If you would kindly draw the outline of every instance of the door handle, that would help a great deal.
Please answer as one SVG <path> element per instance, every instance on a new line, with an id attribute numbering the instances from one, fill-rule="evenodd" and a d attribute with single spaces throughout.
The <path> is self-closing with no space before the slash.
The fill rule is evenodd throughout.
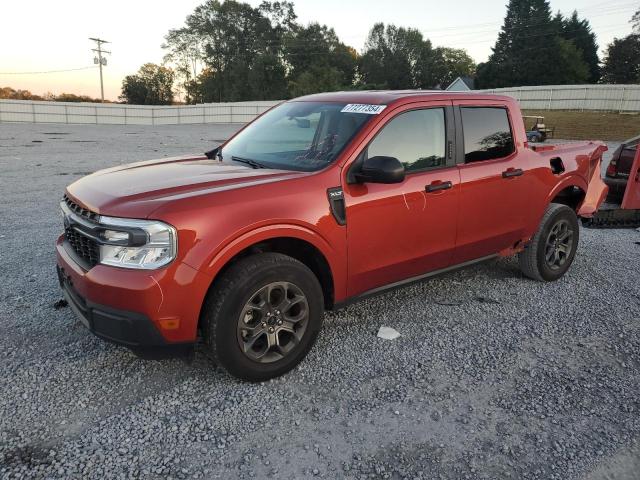
<path id="1" fill-rule="evenodd" d="M 430 193 L 433 192 L 442 190 L 451 189 L 453 185 L 451 181 L 447 181 L 445 182 L 434 182 L 430 184 L 425 187 L 426 192 Z"/>
<path id="2" fill-rule="evenodd" d="M 519 168 L 518 169 L 512 168 L 510 168 L 502 172 L 502 177 L 504 178 L 508 178 L 520 176 L 524 174 L 523 170 Z"/>

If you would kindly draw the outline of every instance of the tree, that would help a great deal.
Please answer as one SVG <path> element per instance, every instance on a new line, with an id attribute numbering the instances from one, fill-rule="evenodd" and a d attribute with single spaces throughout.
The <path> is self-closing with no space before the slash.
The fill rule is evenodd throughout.
<path id="1" fill-rule="evenodd" d="M 552 19 L 548 0 L 510 0 L 502 29 L 488 61 L 478 66 L 477 83 L 480 88 L 487 88 L 532 85 L 583 83 L 588 81 L 588 68 L 582 57 L 582 53 L 571 40 L 564 39 L 557 19 Z"/>
<path id="2" fill-rule="evenodd" d="M 164 62 L 173 64 L 176 77 L 179 82 L 180 89 L 184 95 L 186 103 L 196 103 L 198 99 L 197 96 L 197 87 L 196 80 L 202 68 L 202 46 L 198 35 L 188 29 L 182 28 L 181 29 L 171 30 L 165 38 L 165 43 L 161 46 L 168 51 L 164 58 Z"/>
<path id="3" fill-rule="evenodd" d="M 197 79 L 195 89 L 203 101 L 240 101 L 254 99 L 266 100 L 283 98 L 286 94 L 286 71 L 283 61 L 283 33 L 288 31 L 295 18 L 292 5 L 288 2 L 263 2 L 257 9 L 246 3 L 229 0 L 222 3 L 216 0 L 207 0 L 186 18 L 186 27 L 177 31 L 171 31 L 167 37 L 167 44 L 171 46 L 173 38 L 192 38 L 192 51 L 197 53 L 206 68 Z"/>
<path id="4" fill-rule="evenodd" d="M 570 17 L 564 18 L 559 13 L 560 21 L 561 35 L 565 40 L 572 41 L 576 48 L 581 51 L 582 60 L 587 64 L 588 70 L 588 81 L 595 84 L 600 78 L 600 60 L 598 56 L 598 46 L 595 35 L 588 20 L 578 18 L 578 12 L 574 10 Z"/>
<path id="5" fill-rule="evenodd" d="M 640 7 L 634 14 L 632 17 L 631 21 L 634 34 L 635 33 L 636 33 L 640 34 Z"/>
<path id="6" fill-rule="evenodd" d="M 317 23 L 312 23 L 305 27 L 295 25 L 284 39 L 284 55 L 289 68 L 289 90 L 292 96 L 296 96 L 324 91 L 332 91 L 349 88 L 353 85 L 356 73 L 357 57 L 355 50 L 340 42 L 333 29 Z"/>
<path id="7" fill-rule="evenodd" d="M 607 83 L 614 83 L 625 84 L 640 83 L 640 34 L 631 34 L 626 37 L 621 39 L 616 39 L 608 46 L 604 61 L 602 80 Z"/>
<path id="8" fill-rule="evenodd" d="M 432 84 L 439 84 L 443 89 L 449 85 L 457 78 L 463 76 L 474 76 L 476 68 L 474 60 L 469 56 L 465 50 L 443 47 L 437 47 L 434 51 L 434 59 L 432 67 L 433 76 L 434 80 Z"/>
<path id="9" fill-rule="evenodd" d="M 464 50 L 441 47 L 433 48 L 429 39 L 425 39 L 418 30 L 377 23 L 370 31 L 359 66 L 360 82 L 368 88 L 412 89 L 426 89 L 438 87 L 445 87 L 459 76 L 469 76 L 475 72 L 475 63 Z"/>
<path id="10" fill-rule="evenodd" d="M 169 68 L 150 63 L 143 65 L 135 75 L 130 75 L 125 77 L 122 84 L 122 93 L 119 98 L 129 104 L 150 105 L 170 105 L 173 101 L 173 92 L 174 72 Z"/>
<path id="11" fill-rule="evenodd" d="M 42 100 L 44 99 L 40 96 L 32 94 L 29 90 L 22 90 L 20 89 L 16 90 L 10 87 L 2 87 L 0 90 L 0 99 L 25 100 Z"/>
<path id="12" fill-rule="evenodd" d="M 377 23 L 371 30 L 363 56 L 359 57 L 355 50 L 342 42 L 331 27 L 314 23 L 304 26 L 297 23 L 293 3 L 285 1 L 264 1 L 257 7 L 234 0 L 207 0 L 187 16 L 184 27 L 170 31 L 165 38 L 166 60 L 174 66 L 176 77 L 187 102 L 211 102 L 279 99 L 323 91 L 373 87 L 400 89 L 405 88 L 431 88 L 448 83 L 460 75 L 471 75 L 475 69 L 473 61 L 464 51 L 444 48 L 434 49 L 418 30 Z M 133 83 L 130 88 L 134 90 L 138 87 Z"/>
<path id="13" fill-rule="evenodd" d="M 337 91 L 345 88 L 343 81 L 343 76 L 341 72 L 335 68 L 331 67 L 326 67 L 312 66 L 310 69 L 298 75 L 295 79 L 290 81 L 289 87 L 292 98 L 294 97 L 321 92 Z"/>
<path id="14" fill-rule="evenodd" d="M 382 23 L 377 23 L 372 27 L 365 44 L 365 49 L 360 61 L 359 70 L 362 83 L 383 88 L 396 89 L 423 88 L 427 78 L 425 66 L 430 62 L 432 54 L 431 42 L 423 39 L 422 35 L 418 30 L 390 25 L 386 26 Z"/>

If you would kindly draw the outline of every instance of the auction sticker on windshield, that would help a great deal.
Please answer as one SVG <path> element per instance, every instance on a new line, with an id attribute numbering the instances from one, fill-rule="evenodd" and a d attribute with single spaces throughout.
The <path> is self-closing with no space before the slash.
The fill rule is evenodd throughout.
<path id="1" fill-rule="evenodd" d="M 348 104 L 340 111 L 343 113 L 358 113 L 371 114 L 376 115 L 381 113 L 386 107 L 386 105 L 359 104 Z"/>

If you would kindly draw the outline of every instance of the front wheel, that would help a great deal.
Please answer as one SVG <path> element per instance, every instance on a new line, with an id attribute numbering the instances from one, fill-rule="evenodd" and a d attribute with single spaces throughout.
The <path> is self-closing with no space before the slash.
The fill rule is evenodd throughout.
<path id="1" fill-rule="evenodd" d="M 525 250 L 518 255 L 521 270 L 527 277 L 540 281 L 555 281 L 564 275 L 572 263 L 577 249 L 579 238 L 579 226 L 576 214 L 570 207 L 560 204 L 550 204 L 545 211 L 538 230 Z"/>
<path id="2" fill-rule="evenodd" d="M 252 381 L 263 381 L 283 374 L 295 367 L 305 356 L 311 348 L 321 328 L 323 312 L 323 294 L 320 284 L 311 270 L 300 262 L 288 256 L 276 253 L 263 253 L 241 259 L 222 275 L 208 296 L 203 311 L 203 328 L 206 343 L 216 362 L 237 378 Z"/>

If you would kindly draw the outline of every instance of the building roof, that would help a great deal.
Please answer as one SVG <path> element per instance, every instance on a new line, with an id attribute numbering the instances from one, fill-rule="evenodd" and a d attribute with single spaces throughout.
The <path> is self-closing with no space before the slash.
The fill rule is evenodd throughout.
<path id="1" fill-rule="evenodd" d="M 475 83 L 473 78 L 469 76 L 460 76 L 453 81 L 446 89 L 448 91 L 464 91 L 473 90 L 475 87 Z"/>

